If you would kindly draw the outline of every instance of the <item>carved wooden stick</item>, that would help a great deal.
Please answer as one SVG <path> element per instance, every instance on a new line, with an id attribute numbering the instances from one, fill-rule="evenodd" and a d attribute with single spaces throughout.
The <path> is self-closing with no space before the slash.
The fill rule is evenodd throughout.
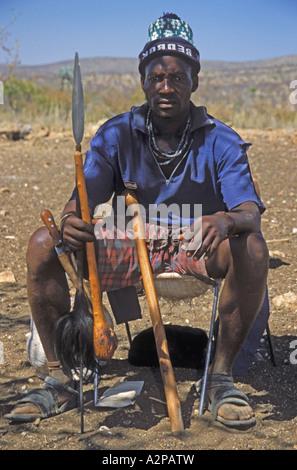
<path id="1" fill-rule="evenodd" d="M 171 430 L 175 432 L 184 430 L 180 402 L 178 397 L 176 384 L 168 349 L 168 345 L 162 320 L 157 297 L 151 268 L 148 256 L 144 229 L 139 207 L 136 197 L 133 191 L 126 189 L 123 193 L 126 199 L 126 203 L 128 207 L 133 205 L 135 209 L 133 220 L 133 227 L 136 238 L 135 239 L 144 288 L 146 293 L 155 338 L 156 346 L 165 393 L 168 411 L 171 424 Z"/>

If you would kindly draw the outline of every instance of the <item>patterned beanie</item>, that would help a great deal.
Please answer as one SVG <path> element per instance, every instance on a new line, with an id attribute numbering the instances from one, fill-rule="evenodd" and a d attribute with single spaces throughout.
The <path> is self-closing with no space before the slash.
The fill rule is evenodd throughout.
<path id="1" fill-rule="evenodd" d="M 193 33 L 188 23 L 180 19 L 177 15 L 170 13 L 165 13 L 163 16 L 152 23 L 149 28 L 149 37 L 148 41 L 139 55 L 139 71 L 141 75 L 144 75 L 144 68 L 149 61 L 158 56 L 165 55 L 174 55 L 186 59 L 191 65 L 197 74 L 200 70 L 200 55 L 193 42 Z"/>

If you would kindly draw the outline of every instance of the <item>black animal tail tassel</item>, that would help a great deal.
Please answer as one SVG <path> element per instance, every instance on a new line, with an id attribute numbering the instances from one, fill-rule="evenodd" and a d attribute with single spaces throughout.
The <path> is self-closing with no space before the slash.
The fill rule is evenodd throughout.
<path id="1" fill-rule="evenodd" d="M 93 377 L 93 373 L 98 369 L 97 361 L 94 355 L 93 336 L 93 317 L 90 308 L 90 303 L 87 297 L 83 292 L 77 291 L 73 308 L 71 312 L 61 317 L 56 324 L 55 333 L 55 342 L 56 354 L 62 365 L 65 369 L 79 375 L 80 372 L 81 362 L 84 366 L 85 376 L 89 381 Z"/>

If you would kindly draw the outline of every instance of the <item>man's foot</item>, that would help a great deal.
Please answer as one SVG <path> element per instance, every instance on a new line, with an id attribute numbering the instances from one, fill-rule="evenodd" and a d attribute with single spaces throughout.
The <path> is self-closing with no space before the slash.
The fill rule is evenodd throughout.
<path id="1" fill-rule="evenodd" d="M 234 386 L 232 377 L 227 376 L 225 375 L 217 374 L 208 376 L 206 391 L 206 396 L 208 408 L 216 420 L 229 427 L 244 429 L 253 426 L 256 422 L 253 411 L 249 404 L 247 396 L 240 391 Z M 196 388 L 199 389 L 199 381 Z"/>
<path id="2" fill-rule="evenodd" d="M 33 421 L 38 418 L 44 418 L 55 415 L 68 410 L 76 406 L 77 401 L 79 394 L 76 390 L 72 389 L 69 385 L 69 378 L 64 375 L 62 371 L 58 370 L 50 373 L 48 377 L 45 380 L 43 388 L 34 389 L 21 399 L 15 407 L 9 414 L 5 415 L 5 418 L 17 422 Z"/>

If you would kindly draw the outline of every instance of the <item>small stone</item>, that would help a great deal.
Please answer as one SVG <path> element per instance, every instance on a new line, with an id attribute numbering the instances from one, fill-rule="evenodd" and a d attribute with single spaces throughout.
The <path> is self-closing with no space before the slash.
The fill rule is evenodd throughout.
<path id="1" fill-rule="evenodd" d="M 16 280 L 13 273 L 10 271 L 5 271 L 0 273 L 0 283 L 15 283 L 16 281 Z"/>
<path id="2" fill-rule="evenodd" d="M 284 294 L 274 297 L 272 300 L 273 305 L 277 307 L 297 308 L 297 295 L 291 291 Z"/>

